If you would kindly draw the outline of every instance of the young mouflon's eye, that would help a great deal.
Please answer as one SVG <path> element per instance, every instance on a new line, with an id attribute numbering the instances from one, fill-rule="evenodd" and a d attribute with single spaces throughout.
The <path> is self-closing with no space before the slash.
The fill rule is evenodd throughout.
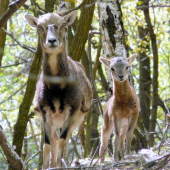
<path id="1" fill-rule="evenodd" d="M 113 68 L 110 69 L 113 71 L 115 71 L 115 69 Z"/>
<path id="2" fill-rule="evenodd" d="M 127 65 L 126 70 L 128 70 L 128 66 Z"/>
<path id="3" fill-rule="evenodd" d="M 42 27 L 43 26 L 39 25 L 37 27 L 38 30 L 42 29 Z"/>

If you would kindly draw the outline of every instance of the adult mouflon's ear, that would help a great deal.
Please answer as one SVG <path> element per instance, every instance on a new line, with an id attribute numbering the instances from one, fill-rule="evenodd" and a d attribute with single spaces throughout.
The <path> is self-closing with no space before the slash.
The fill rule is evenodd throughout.
<path id="1" fill-rule="evenodd" d="M 128 58 L 127 59 L 127 60 L 129 63 L 130 64 L 134 61 L 137 56 L 137 54 L 134 54 Z"/>
<path id="2" fill-rule="evenodd" d="M 35 17 L 30 15 L 25 15 L 25 17 L 30 26 L 35 27 L 37 28 L 37 24 L 38 18 Z"/>
<path id="3" fill-rule="evenodd" d="M 102 57 L 99 58 L 99 59 L 105 66 L 110 67 L 110 60 Z"/>
<path id="4" fill-rule="evenodd" d="M 65 24 L 65 26 L 69 26 L 70 25 L 75 21 L 77 15 L 77 11 L 75 11 L 77 10 L 73 11 L 68 14 L 64 16 Z"/>

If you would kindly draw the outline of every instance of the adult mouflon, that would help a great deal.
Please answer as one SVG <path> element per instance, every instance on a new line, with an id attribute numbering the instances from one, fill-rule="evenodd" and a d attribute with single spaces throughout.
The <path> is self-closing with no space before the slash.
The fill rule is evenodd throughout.
<path id="1" fill-rule="evenodd" d="M 57 14 L 53 13 L 48 13 L 37 18 L 30 15 L 25 16 L 29 24 L 33 27 L 37 28 L 39 35 L 42 49 L 43 53 L 43 63 L 42 72 L 39 80 L 37 86 L 34 103 L 34 107 L 35 111 L 39 113 L 43 119 L 44 124 L 45 136 L 45 142 L 43 150 L 44 154 L 43 163 L 43 169 L 49 168 L 49 154 L 51 151 L 51 160 L 50 167 L 56 167 L 54 166 L 62 167 L 61 159 L 64 158 L 64 159 L 68 165 L 68 143 L 72 132 L 80 125 L 86 114 L 89 111 L 93 97 L 91 85 L 85 73 L 83 66 L 79 63 L 73 60 L 67 56 L 65 47 L 66 47 L 66 37 L 67 26 L 71 25 L 74 21 L 78 11 L 74 11 L 64 16 L 61 16 Z M 56 128 L 62 128 L 62 131 L 60 137 L 56 132 Z M 56 153 L 58 148 L 58 154 Z"/>

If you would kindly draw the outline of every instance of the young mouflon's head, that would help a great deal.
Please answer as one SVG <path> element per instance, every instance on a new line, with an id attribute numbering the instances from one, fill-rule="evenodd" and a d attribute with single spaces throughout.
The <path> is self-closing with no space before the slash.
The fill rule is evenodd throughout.
<path id="1" fill-rule="evenodd" d="M 112 79 L 116 79 L 114 80 L 122 82 L 125 81 L 128 77 L 128 69 L 131 64 L 135 59 L 137 56 L 137 54 L 134 54 L 128 58 L 120 57 L 116 57 L 110 60 L 102 57 L 99 58 L 102 63 L 111 70 Z"/>
<path id="2" fill-rule="evenodd" d="M 76 17 L 77 13 L 77 11 L 73 11 L 68 14 L 64 16 L 61 16 L 55 13 L 48 13 L 43 15 L 38 18 L 35 17 L 30 15 L 26 15 L 25 17 L 29 24 L 30 25 L 33 27 L 37 28 L 37 29 L 39 33 L 42 47 L 45 52 L 49 53 L 53 53 L 60 52 L 65 44 L 65 35 L 67 30 L 67 26 L 71 25 L 74 21 Z"/>

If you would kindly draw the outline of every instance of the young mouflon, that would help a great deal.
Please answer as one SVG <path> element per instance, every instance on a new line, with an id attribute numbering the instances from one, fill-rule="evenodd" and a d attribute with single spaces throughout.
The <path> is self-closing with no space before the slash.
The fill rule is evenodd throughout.
<path id="1" fill-rule="evenodd" d="M 139 110 L 139 100 L 137 95 L 135 91 L 132 86 L 131 87 L 128 78 L 128 69 L 133 61 L 134 61 L 137 55 L 135 54 L 128 58 L 120 57 L 116 57 L 110 60 L 100 57 L 100 61 L 107 67 L 111 70 L 111 74 L 113 83 L 113 95 L 108 101 L 105 107 L 103 115 L 103 122 L 101 130 L 101 144 L 99 154 L 101 156 L 100 161 L 100 163 L 103 163 L 105 158 L 106 152 L 106 147 L 108 146 L 108 142 L 113 129 L 114 132 L 114 161 L 119 161 L 121 155 L 121 158 L 125 157 L 124 156 L 124 143 L 126 138 L 126 154 L 129 155 L 131 150 L 131 143 L 133 136 L 134 129 L 138 118 Z"/>

